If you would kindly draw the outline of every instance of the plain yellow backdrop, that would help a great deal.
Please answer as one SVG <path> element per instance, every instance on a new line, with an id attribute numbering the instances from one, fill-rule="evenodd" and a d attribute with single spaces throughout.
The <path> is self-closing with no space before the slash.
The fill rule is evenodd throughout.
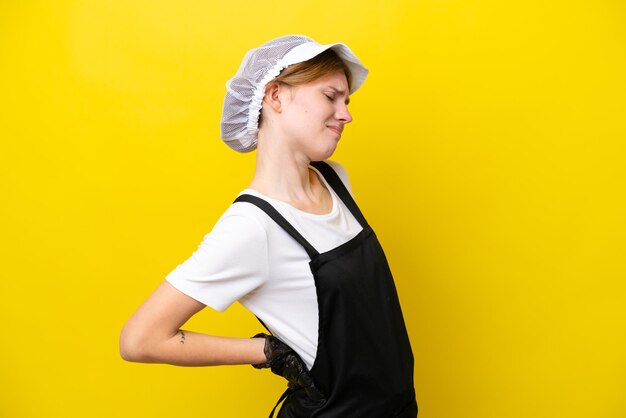
<path id="1" fill-rule="evenodd" d="M 558 0 L 284 1 L 63 1 L 0 2 L 0 226 L 2 233 L 0 295 L 0 418 L 98 417 L 265 417 L 286 385 L 278 376 L 248 366 L 196 368 L 126 363 L 118 355 L 118 335 L 125 321 L 165 276 L 192 253 L 213 224 L 252 177 L 255 154 L 236 154 L 219 140 L 219 122 L 225 86 L 247 50 L 277 36 L 302 32 L 323 43 L 346 42 L 371 71 L 350 105 L 355 121 L 347 127 L 334 158 L 347 168 L 357 200 L 382 242 L 395 277 L 416 359 L 414 376 L 421 418 L 626 417 L 626 231 L 625 219 L 626 7 L 620 0 Z M 237 304 L 222 314 L 205 309 L 186 327 L 203 332 L 246 337 L 262 330 L 256 319 Z"/>

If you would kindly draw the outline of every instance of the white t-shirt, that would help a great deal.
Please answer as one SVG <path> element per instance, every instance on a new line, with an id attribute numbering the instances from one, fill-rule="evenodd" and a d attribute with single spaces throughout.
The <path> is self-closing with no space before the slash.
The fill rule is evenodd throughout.
<path id="1" fill-rule="evenodd" d="M 236 202 L 227 209 L 191 256 L 166 276 L 166 280 L 183 293 L 219 311 L 225 311 L 233 302 L 238 301 L 264 322 L 274 335 L 293 348 L 311 369 L 317 351 L 318 331 L 318 308 L 316 291 L 313 276 L 309 266 L 310 259 L 304 248 L 289 235 L 261 209 L 249 202 Z M 246 189 L 241 192 L 257 196 L 267 201 L 321 254 L 350 240 L 363 229 L 326 181 L 318 170 L 310 166 L 318 175 L 331 194 L 333 203 L 331 213 L 318 215 L 302 211 L 285 202 L 270 198 L 252 189 Z M 352 194 L 347 174 L 341 165 L 332 161 L 327 161 L 339 176 Z"/>

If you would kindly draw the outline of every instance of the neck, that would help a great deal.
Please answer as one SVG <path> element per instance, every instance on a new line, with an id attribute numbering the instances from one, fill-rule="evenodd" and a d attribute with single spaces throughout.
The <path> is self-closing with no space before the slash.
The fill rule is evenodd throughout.
<path id="1" fill-rule="evenodd" d="M 267 141 L 263 138 L 259 138 L 256 154 L 256 164 L 254 176 L 249 187 L 269 197 L 289 202 L 292 201 L 315 200 L 316 190 L 320 183 L 316 174 L 308 168 L 310 160 L 304 155 L 279 145 L 281 141 Z"/>

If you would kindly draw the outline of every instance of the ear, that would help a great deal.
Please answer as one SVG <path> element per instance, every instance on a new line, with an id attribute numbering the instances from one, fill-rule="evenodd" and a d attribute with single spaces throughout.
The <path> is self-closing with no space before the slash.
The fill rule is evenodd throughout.
<path id="1" fill-rule="evenodd" d="M 276 82 L 272 81 L 267 84 L 266 89 L 265 95 L 263 99 L 264 104 L 272 108 L 276 112 L 280 113 L 282 109 L 282 106 L 280 94 L 284 86 Z"/>

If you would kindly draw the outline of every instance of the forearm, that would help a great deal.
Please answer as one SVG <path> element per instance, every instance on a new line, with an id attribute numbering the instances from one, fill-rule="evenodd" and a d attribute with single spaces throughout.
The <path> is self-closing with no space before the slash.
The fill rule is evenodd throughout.
<path id="1" fill-rule="evenodd" d="M 264 350 L 264 338 L 234 338 L 208 335 L 180 329 L 175 335 L 138 343 L 131 347 L 126 347 L 126 352 L 122 351 L 122 357 L 129 361 L 148 363 L 162 363 L 183 366 L 204 366 L 250 364 L 258 364 L 266 361 Z"/>
<path id="2" fill-rule="evenodd" d="M 202 309 L 204 305 L 178 291 L 166 281 L 163 281 L 125 324 L 120 335 L 120 354 L 125 360 L 137 362 L 154 363 L 164 363 L 185 366 L 199 366 L 245 364 L 256 364 L 266 362 L 263 338 L 233 338 L 208 335 L 180 329 L 190 317 Z"/>

